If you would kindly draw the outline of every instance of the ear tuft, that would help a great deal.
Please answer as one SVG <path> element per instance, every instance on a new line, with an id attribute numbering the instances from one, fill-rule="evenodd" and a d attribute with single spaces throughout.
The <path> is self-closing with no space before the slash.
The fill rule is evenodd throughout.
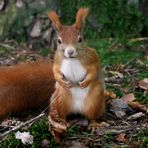
<path id="1" fill-rule="evenodd" d="M 60 21 L 59 16 L 55 13 L 57 12 L 52 11 L 48 13 L 48 16 L 49 18 L 52 22 L 54 26 L 57 30 L 60 30 L 62 27 L 62 25 Z"/>
<path id="2" fill-rule="evenodd" d="M 84 25 L 86 16 L 88 15 L 89 9 L 87 8 L 80 8 L 77 13 L 76 17 L 76 21 L 74 25 L 74 27 L 78 29 L 78 30 L 82 30 Z"/>

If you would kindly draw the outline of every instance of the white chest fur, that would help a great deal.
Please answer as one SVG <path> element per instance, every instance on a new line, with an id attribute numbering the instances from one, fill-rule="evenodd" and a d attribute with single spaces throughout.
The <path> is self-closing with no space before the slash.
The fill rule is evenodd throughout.
<path id="1" fill-rule="evenodd" d="M 86 74 L 86 70 L 81 64 L 79 60 L 75 59 L 64 59 L 63 61 L 60 69 L 61 71 L 64 75 L 67 80 L 73 83 L 78 83 L 78 82 L 83 80 Z M 83 89 L 78 86 L 72 86 L 74 87 L 70 88 L 70 91 L 72 95 L 72 112 L 79 113 L 83 113 L 84 105 L 85 98 L 87 97 L 88 93 L 90 87 L 88 85 L 88 87 Z"/>
<path id="2" fill-rule="evenodd" d="M 64 59 L 61 66 L 61 71 L 64 75 L 66 79 L 70 81 L 70 82 L 77 83 L 82 80 L 83 80 L 86 74 L 86 72 L 85 68 L 81 65 L 80 61 L 76 59 L 71 59 L 72 58 L 68 59 Z"/>

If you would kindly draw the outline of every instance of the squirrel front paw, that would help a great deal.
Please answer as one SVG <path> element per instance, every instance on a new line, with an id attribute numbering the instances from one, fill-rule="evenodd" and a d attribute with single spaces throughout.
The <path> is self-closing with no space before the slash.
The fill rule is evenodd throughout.
<path id="1" fill-rule="evenodd" d="M 62 87 L 66 89 L 72 88 L 71 87 L 72 85 L 70 81 L 66 81 L 62 79 L 59 81 L 59 82 Z"/>
<path id="2" fill-rule="evenodd" d="M 82 89 L 87 87 L 89 84 L 91 82 L 85 79 L 84 80 L 79 82 L 79 84 Z"/>
<path id="3" fill-rule="evenodd" d="M 62 87 L 66 89 L 72 88 L 70 87 L 72 86 L 71 82 L 66 79 L 63 74 L 61 75 L 60 76 L 58 80 L 57 78 L 57 80 Z"/>

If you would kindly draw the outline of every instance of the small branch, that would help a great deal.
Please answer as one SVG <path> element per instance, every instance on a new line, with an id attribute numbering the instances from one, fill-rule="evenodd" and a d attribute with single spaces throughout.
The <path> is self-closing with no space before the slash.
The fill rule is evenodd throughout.
<path id="1" fill-rule="evenodd" d="M 119 41 L 116 39 L 108 48 L 108 50 L 110 50 L 114 47 L 119 44 Z"/>
<path id="2" fill-rule="evenodd" d="M 126 63 L 125 63 L 123 67 L 125 68 L 125 67 L 134 61 L 137 57 L 136 55 L 135 57 L 134 57 Z"/>
<path id="3" fill-rule="evenodd" d="M 128 40 L 132 43 L 133 42 L 141 41 L 144 41 L 148 40 L 148 37 L 144 37 L 146 38 L 136 38 L 130 39 Z"/>
<path id="4" fill-rule="evenodd" d="M 0 46 L 7 49 L 11 49 L 14 50 L 15 48 L 3 43 L 0 43 Z"/>
<path id="5" fill-rule="evenodd" d="M 27 125 L 28 124 L 29 124 L 36 121 L 45 116 L 45 113 L 42 113 L 37 116 L 25 122 L 20 124 L 17 126 L 16 126 L 13 128 L 9 130 L 2 134 L 0 134 L 0 139 L 2 139 L 9 134 Z"/>

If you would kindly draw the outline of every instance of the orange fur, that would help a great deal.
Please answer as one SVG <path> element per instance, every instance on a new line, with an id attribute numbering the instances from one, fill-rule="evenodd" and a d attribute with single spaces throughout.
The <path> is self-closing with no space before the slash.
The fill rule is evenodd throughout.
<path id="1" fill-rule="evenodd" d="M 76 17 L 76 21 L 74 25 L 74 27 L 75 27 L 79 30 L 83 28 L 84 23 L 85 19 L 88 14 L 89 10 L 88 8 L 80 8 L 77 13 Z"/>
<path id="2" fill-rule="evenodd" d="M 56 83 L 56 89 L 53 96 L 52 97 L 50 105 L 49 117 L 49 121 L 56 121 L 59 123 L 60 120 L 64 120 L 64 124 L 66 122 L 66 118 L 68 114 L 70 114 L 73 110 L 73 97 L 71 92 L 70 87 L 74 88 L 74 90 L 76 86 L 80 91 L 81 94 L 81 89 L 85 89 L 86 90 L 85 88 L 89 87 L 89 90 L 87 95 L 82 104 L 83 108 L 79 113 L 84 115 L 84 116 L 90 120 L 95 120 L 103 114 L 105 109 L 104 88 L 102 81 L 99 77 L 100 69 L 100 63 L 99 58 L 95 50 L 91 48 L 84 46 L 81 42 L 80 44 L 79 39 L 81 36 L 81 32 L 83 28 L 85 17 L 86 17 L 88 13 L 88 9 L 84 8 L 80 8 L 77 13 L 76 20 L 75 24 L 71 26 L 63 26 L 62 24 L 62 28 L 58 31 L 58 35 L 61 40 L 61 42 L 57 47 L 57 51 L 56 51 L 54 60 L 53 69 L 54 77 L 57 82 Z M 69 81 L 61 71 L 61 68 L 64 60 L 65 60 L 69 59 L 71 61 L 76 60 L 76 63 L 81 63 L 78 65 L 74 65 L 80 67 L 80 72 L 83 74 L 86 70 L 86 75 L 80 83 L 80 80 L 79 80 L 73 83 L 74 82 Z M 55 137 L 59 143 L 60 135 L 61 134 L 57 134 L 57 131 L 62 132 L 60 133 L 65 132 L 61 129 L 59 130 L 52 125 L 54 127 L 52 133 L 57 136 L 59 137 Z M 73 57 L 69 57 L 68 52 L 69 51 L 71 51 L 72 49 Z M 71 77 L 75 77 L 76 78 L 77 73 L 74 74 L 74 71 L 72 71 Z M 52 17 L 51 18 L 53 12 L 50 14 L 49 12 L 49 18 L 54 21 Z M 71 69 L 71 67 L 66 67 L 66 69 Z M 79 97 L 80 101 L 81 103 L 81 97 L 80 99 Z M 56 25 L 55 27 L 58 29 Z M 79 108 L 79 104 L 77 104 L 78 106 Z M 54 130 L 55 130 L 55 134 L 54 134 Z M 79 78 L 79 73 L 78 76 Z M 51 122 L 54 123 L 56 122 Z"/>
<path id="3" fill-rule="evenodd" d="M 39 106 L 47 105 L 50 97 L 54 89 L 54 83 L 55 83 L 52 70 L 52 63 L 48 62 L 36 62 L 34 63 L 21 64 L 19 65 L 8 67 L 1 67 L 0 70 L 0 117 L 1 117 L 11 112 L 19 112 L 27 109 L 41 107 Z"/>
<path id="4" fill-rule="evenodd" d="M 83 46 L 84 50 L 85 49 L 78 57 L 78 58 L 83 66 L 85 67 L 87 71 L 87 75 L 84 82 L 83 83 L 84 87 L 87 87 L 88 85 L 92 85 L 91 86 L 90 92 L 86 99 L 85 104 L 85 108 L 84 115 L 89 119 L 95 119 L 103 114 L 105 106 L 104 92 L 104 88 L 102 83 L 100 82 L 102 81 L 97 78 L 98 77 L 98 73 L 100 69 L 99 61 L 98 57 L 96 53 L 93 49 L 86 47 Z M 66 84 L 66 82 L 62 79 L 63 77 L 60 71 L 61 61 L 62 61 L 60 53 L 57 51 L 55 56 L 53 68 L 54 76 L 58 83 L 57 82 L 55 93 L 56 95 L 53 97 L 55 98 L 54 102 L 54 106 L 56 106 L 58 113 L 61 117 L 65 119 L 66 116 L 70 113 L 71 103 L 71 95 L 69 91 L 63 88 Z M 65 109 L 67 110 L 69 111 L 65 111 Z"/>
<path id="5" fill-rule="evenodd" d="M 60 30 L 62 27 L 62 25 L 60 21 L 58 16 L 57 15 L 54 11 L 50 11 L 52 12 L 48 13 L 48 17 L 49 17 L 53 24 L 56 28 L 56 29 Z"/>

